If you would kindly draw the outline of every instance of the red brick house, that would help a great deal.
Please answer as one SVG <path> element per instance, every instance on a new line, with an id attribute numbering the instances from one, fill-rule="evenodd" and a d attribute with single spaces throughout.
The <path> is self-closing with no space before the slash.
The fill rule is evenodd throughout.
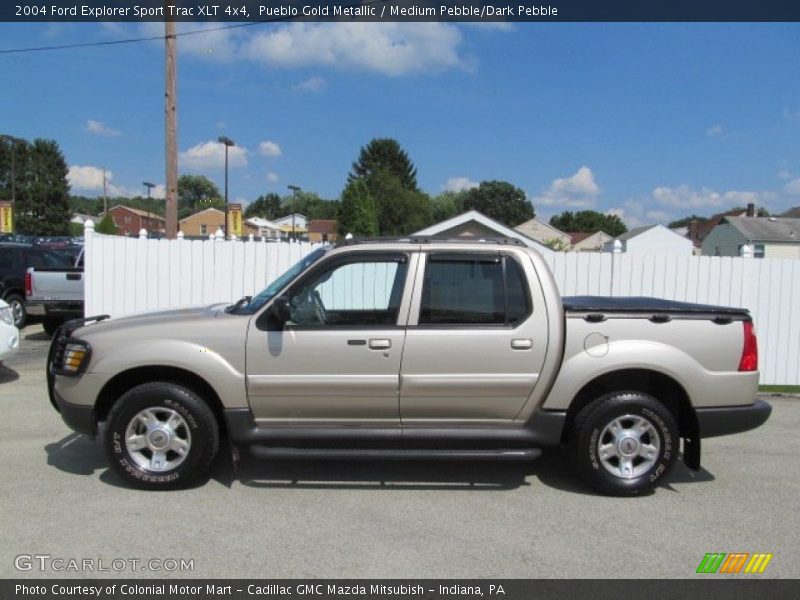
<path id="1" fill-rule="evenodd" d="M 120 235 L 133 236 L 138 236 L 141 229 L 147 230 L 149 235 L 156 234 L 163 234 L 165 231 L 165 219 L 154 213 L 122 205 L 115 205 L 107 211 L 117 228 Z"/>

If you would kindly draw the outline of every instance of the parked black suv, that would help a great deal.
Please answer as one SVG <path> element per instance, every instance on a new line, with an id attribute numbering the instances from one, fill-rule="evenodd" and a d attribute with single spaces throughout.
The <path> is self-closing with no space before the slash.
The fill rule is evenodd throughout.
<path id="1" fill-rule="evenodd" d="M 14 324 L 19 328 L 24 327 L 28 314 L 25 304 L 25 275 L 28 267 L 49 267 L 72 266 L 67 258 L 49 250 L 41 248 L 35 245 L 18 243 L 0 243 L 0 296 L 10 305 L 14 318 Z"/>

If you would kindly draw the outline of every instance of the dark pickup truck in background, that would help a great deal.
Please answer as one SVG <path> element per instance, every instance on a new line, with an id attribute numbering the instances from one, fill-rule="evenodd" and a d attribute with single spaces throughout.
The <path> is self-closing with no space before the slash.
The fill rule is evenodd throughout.
<path id="1" fill-rule="evenodd" d="M 83 250 L 80 250 L 71 266 L 32 266 L 28 268 L 25 277 L 25 283 L 26 303 L 29 309 L 43 315 L 43 326 L 46 333 L 52 335 L 62 323 L 69 319 L 83 317 L 84 305 L 83 256 Z"/>
<path id="2" fill-rule="evenodd" d="M 39 268 L 69 268 L 72 264 L 66 256 L 34 244 L 10 242 L 0 242 L 0 297 L 8 303 L 11 308 L 14 318 L 14 324 L 18 329 L 24 327 L 29 314 L 44 314 L 43 307 L 33 307 L 32 313 L 26 299 L 26 289 L 25 285 L 26 273 L 30 267 Z"/>

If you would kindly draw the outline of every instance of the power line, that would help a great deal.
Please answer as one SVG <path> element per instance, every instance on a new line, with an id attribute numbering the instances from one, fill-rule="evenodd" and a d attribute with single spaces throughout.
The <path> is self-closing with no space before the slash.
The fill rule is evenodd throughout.
<path id="1" fill-rule="evenodd" d="M 45 46 L 8 49 L 0 49 L 0 55 L 29 53 L 93 47 L 113 46 L 161 40 L 165 39 L 165 35 L 159 35 L 116 40 Z M 194 30 L 177 33 L 174 37 L 182 37 L 220 31 L 273 23 L 294 20 L 296 16 L 280 16 L 274 18 L 243 23 L 238 23 L 211 28 Z M 342 8 L 354 8 L 384 3 L 388 0 L 369 0 L 364 2 L 358 2 Z"/>
<path id="2" fill-rule="evenodd" d="M 0 54 L 15 54 L 33 52 L 52 51 L 70 49 L 120 45 L 152 41 L 163 40 L 165 36 L 163 35 L 144 37 L 132 38 L 117 40 L 46 46 L 9 49 L 0 49 Z M 175 37 L 180 37 L 200 34 L 264 24 L 285 20 L 285 18 L 277 18 L 267 21 L 249 22 L 211 28 L 195 30 L 177 33 Z"/>

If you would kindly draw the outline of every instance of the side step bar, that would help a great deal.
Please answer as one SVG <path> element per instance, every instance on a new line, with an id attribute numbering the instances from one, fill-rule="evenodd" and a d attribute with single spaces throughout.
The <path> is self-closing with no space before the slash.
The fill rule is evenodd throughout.
<path id="1" fill-rule="evenodd" d="M 497 449 L 379 449 L 307 448 L 278 447 L 258 445 L 250 446 L 251 453 L 257 458 L 269 459 L 364 460 L 532 460 L 538 458 L 542 453 L 539 448 Z"/>

